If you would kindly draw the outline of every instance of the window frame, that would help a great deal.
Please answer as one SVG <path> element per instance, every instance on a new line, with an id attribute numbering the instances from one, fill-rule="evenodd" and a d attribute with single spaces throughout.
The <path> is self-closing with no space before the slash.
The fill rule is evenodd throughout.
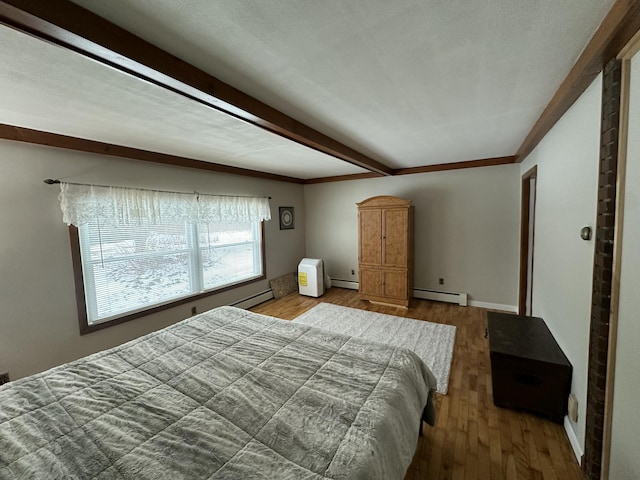
<path id="1" fill-rule="evenodd" d="M 133 312 L 120 315 L 98 323 L 92 324 L 88 321 L 84 279 L 83 274 L 79 231 L 77 226 L 69 225 L 69 233 L 77 309 L 80 334 L 82 335 L 120 324 L 181 305 L 192 302 L 266 279 L 266 254 L 264 221 L 260 221 L 259 230 L 261 249 L 262 274 L 256 277 L 209 290 L 169 301 Z"/>

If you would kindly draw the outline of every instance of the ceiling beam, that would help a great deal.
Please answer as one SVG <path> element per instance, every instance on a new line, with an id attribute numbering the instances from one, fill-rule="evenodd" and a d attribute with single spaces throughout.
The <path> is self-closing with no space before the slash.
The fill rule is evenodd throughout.
<path id="1" fill-rule="evenodd" d="M 602 70 L 605 64 L 619 53 L 640 29 L 640 0 L 618 0 L 608 13 L 578 59 L 575 64 L 554 95 L 516 153 L 519 162 L 525 159 L 565 113 L 582 94 Z"/>
<path id="2" fill-rule="evenodd" d="M 302 179 L 257 171 L 178 156 L 101 142 L 5 124 L 0 124 L 0 139 L 5 139 L 97 154 L 161 164 L 218 172 L 300 184 L 305 183 Z"/>
<path id="3" fill-rule="evenodd" d="M 67 48 L 109 66 L 162 87 L 266 130 L 313 149 L 381 175 L 392 175 L 393 169 L 290 117 L 140 38 L 99 16 L 67 0 L 0 0 L 0 23 L 39 38 Z"/>

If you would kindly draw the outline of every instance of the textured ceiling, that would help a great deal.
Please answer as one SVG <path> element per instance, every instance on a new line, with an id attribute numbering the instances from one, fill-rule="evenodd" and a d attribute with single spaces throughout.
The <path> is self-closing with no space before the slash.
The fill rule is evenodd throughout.
<path id="1" fill-rule="evenodd" d="M 365 172 L 367 171 L 255 127 L 249 127 L 243 122 L 162 88 L 125 74 L 67 50 L 4 27 L 0 28 L 0 122 L 55 133 L 185 157 L 297 178 L 312 178 Z"/>
<path id="2" fill-rule="evenodd" d="M 614 0 L 438 0 L 253 0 L 109 0 L 76 0 L 75 2 L 284 113 L 395 169 L 504 156 L 514 154 L 612 5 Z M 306 179 L 364 172 L 359 168 L 236 120 L 189 100 L 71 53 L 3 27 L 0 31 L 0 103 L 1 122 Z"/>

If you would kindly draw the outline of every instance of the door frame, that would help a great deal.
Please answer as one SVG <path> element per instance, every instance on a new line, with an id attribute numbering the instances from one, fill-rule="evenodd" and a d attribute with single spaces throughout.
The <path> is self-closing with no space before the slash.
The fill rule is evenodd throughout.
<path id="1" fill-rule="evenodd" d="M 522 177 L 521 186 L 521 217 L 520 240 L 520 275 L 519 282 L 518 315 L 525 315 L 526 311 L 527 293 L 531 293 L 532 300 L 533 274 L 533 262 L 532 260 L 531 282 L 529 282 L 528 260 L 529 258 L 529 239 L 532 238 L 531 245 L 532 249 L 531 254 L 533 260 L 535 233 L 535 221 L 533 227 L 530 232 L 530 217 L 531 207 L 533 207 L 533 215 L 535 220 L 535 203 L 538 195 L 534 195 L 533 205 L 531 205 L 531 179 L 535 179 L 534 190 L 534 194 L 537 188 L 537 165 L 528 170 Z"/>

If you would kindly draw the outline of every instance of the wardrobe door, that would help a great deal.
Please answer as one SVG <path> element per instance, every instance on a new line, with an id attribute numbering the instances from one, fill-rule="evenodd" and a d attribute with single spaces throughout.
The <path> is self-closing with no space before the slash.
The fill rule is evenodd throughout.
<path id="1" fill-rule="evenodd" d="M 359 292 L 364 295 L 379 297 L 382 293 L 382 270 L 375 268 L 361 268 L 359 274 Z"/>
<path id="2" fill-rule="evenodd" d="M 403 300 L 408 298 L 408 289 L 407 274 L 406 270 L 382 270 L 382 296 L 395 299 Z"/>
<path id="3" fill-rule="evenodd" d="M 383 217 L 383 228 L 382 239 L 383 259 L 382 264 L 385 266 L 390 266 L 406 268 L 408 255 L 407 249 L 408 217 L 408 209 L 385 209 L 382 211 Z"/>
<path id="4" fill-rule="evenodd" d="M 382 226 L 382 210 L 363 210 L 359 212 L 359 260 L 360 264 L 369 265 L 380 265 L 382 260 L 382 242 L 381 238 Z"/>

